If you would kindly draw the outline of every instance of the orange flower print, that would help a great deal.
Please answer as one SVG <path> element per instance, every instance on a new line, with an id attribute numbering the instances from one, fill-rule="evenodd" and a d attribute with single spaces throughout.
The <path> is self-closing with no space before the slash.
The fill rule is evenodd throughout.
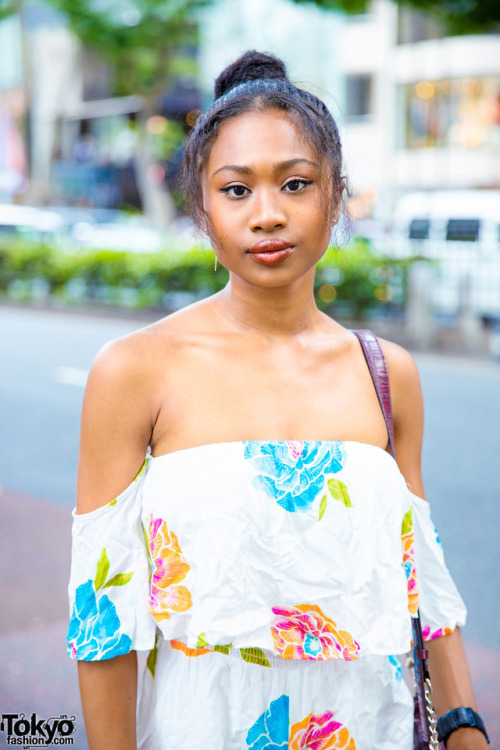
<path id="1" fill-rule="evenodd" d="M 181 651 L 188 657 L 195 657 L 210 653 L 213 653 L 213 649 L 209 648 L 189 648 L 186 644 L 181 641 L 175 640 L 170 640 L 170 644 L 173 649 Z"/>
<path id="2" fill-rule="evenodd" d="M 184 612 L 192 606 L 192 602 L 190 592 L 186 587 L 179 584 L 186 576 L 190 568 L 184 558 L 179 546 L 177 536 L 169 530 L 166 522 L 159 518 L 149 518 L 149 526 L 148 539 L 152 565 L 151 591 L 150 598 L 150 613 L 159 621 L 170 618 L 170 612 Z"/>
<path id="3" fill-rule="evenodd" d="M 407 578 L 408 606 L 411 615 L 417 615 L 419 600 L 417 582 L 417 573 L 415 564 L 414 547 L 414 540 L 412 514 L 412 508 L 410 508 L 403 518 L 401 535 L 403 556 L 402 563 Z"/>
<path id="4" fill-rule="evenodd" d="M 328 711 L 321 715 L 311 714 L 301 721 L 291 726 L 288 750 L 356 750 L 356 745 L 347 728 L 340 723 L 334 720 L 332 712 Z"/>
<path id="5" fill-rule="evenodd" d="M 275 652 L 285 659 L 304 659 L 319 660 L 342 659 L 346 661 L 350 661 L 358 658 L 360 647 L 349 632 L 338 629 L 335 623 L 324 615 L 319 607 L 315 605 L 303 604 L 291 608 L 279 607 L 274 607 L 273 611 L 276 616 L 271 628 Z"/>

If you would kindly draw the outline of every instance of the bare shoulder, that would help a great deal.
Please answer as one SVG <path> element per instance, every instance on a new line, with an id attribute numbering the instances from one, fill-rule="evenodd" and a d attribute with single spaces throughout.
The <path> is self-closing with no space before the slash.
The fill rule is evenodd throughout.
<path id="1" fill-rule="evenodd" d="M 192 305 L 123 337 L 112 340 L 105 344 L 97 354 L 90 372 L 89 383 L 112 383 L 118 388 L 141 383 L 150 383 L 159 367 L 160 362 L 162 367 L 166 357 L 172 365 L 175 365 L 175 354 L 182 346 L 184 342 L 199 326 L 200 320 L 203 320 L 202 311 L 198 305 Z"/>
<path id="2" fill-rule="evenodd" d="M 160 412 L 164 405 L 167 380 L 182 366 L 182 351 L 186 344 L 191 345 L 192 338 L 200 335 L 200 310 L 187 310 L 168 317 L 124 337 L 110 341 L 100 350 L 91 368 L 85 392 L 82 413 L 77 495 L 77 513 L 84 513 L 104 505 L 126 488 L 138 473 L 153 435 Z"/>
<path id="3" fill-rule="evenodd" d="M 406 394 L 409 395 L 416 390 L 420 391 L 420 379 L 418 369 L 414 357 L 405 349 L 401 346 L 391 341 L 383 339 L 379 339 L 387 364 L 391 387 L 391 394 L 395 397 Z"/>
<path id="4" fill-rule="evenodd" d="M 83 401 L 77 492 L 77 513 L 87 513 L 107 503 L 122 492 L 136 476 L 143 462 L 154 428 L 160 408 L 162 385 L 162 374 L 166 361 L 175 347 L 176 335 L 172 332 L 166 332 L 162 324 L 155 324 L 122 338 L 110 341 L 99 352 L 91 368 Z"/>
<path id="5" fill-rule="evenodd" d="M 92 365 L 89 375 L 89 386 L 98 386 L 113 385 L 117 388 L 125 387 L 129 384 L 135 384 L 146 377 L 154 361 L 155 350 L 161 345 L 158 331 L 151 330 L 147 327 L 121 338 L 114 339 L 106 343 L 99 351 Z"/>

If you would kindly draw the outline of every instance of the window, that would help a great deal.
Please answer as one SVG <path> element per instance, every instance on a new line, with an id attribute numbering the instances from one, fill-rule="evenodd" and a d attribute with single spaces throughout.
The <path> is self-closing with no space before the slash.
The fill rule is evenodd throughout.
<path id="1" fill-rule="evenodd" d="M 346 114 L 348 118 L 353 119 L 368 117 L 371 113 L 372 83 L 372 79 L 371 75 L 348 75 L 346 78 Z"/>
<path id="2" fill-rule="evenodd" d="M 479 227 L 480 223 L 478 219 L 449 219 L 447 226 L 446 239 L 449 241 L 478 241 Z"/>
<path id="3" fill-rule="evenodd" d="M 430 223 L 429 219 L 413 219 L 410 224 L 409 231 L 409 239 L 416 240 L 423 240 L 428 239 L 429 235 L 429 229 Z"/>
<path id="4" fill-rule="evenodd" d="M 399 146 L 405 148 L 417 148 L 453 146 L 465 148 L 475 148 L 496 145 L 500 131 L 500 76 L 453 79 L 431 80 L 421 80 L 415 83 L 401 86 L 399 93 L 399 106 L 402 116 L 399 137 Z"/>

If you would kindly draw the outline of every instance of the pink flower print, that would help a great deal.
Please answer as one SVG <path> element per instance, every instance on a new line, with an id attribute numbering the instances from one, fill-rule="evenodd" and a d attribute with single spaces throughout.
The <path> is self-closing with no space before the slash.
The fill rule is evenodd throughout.
<path id="1" fill-rule="evenodd" d="M 358 658 L 360 646 L 347 631 L 339 630 L 335 623 L 324 615 L 319 607 L 315 605 L 304 604 L 289 608 L 274 607 L 273 611 L 276 616 L 271 628 L 275 652 L 285 659 L 303 659 L 320 660 L 341 659 L 350 661 Z"/>
<path id="2" fill-rule="evenodd" d="M 295 461 L 302 456 L 304 447 L 304 441 L 285 441 L 290 455 Z"/>
<path id="3" fill-rule="evenodd" d="M 292 725 L 290 732 L 289 745 L 290 750 L 356 750 L 356 745 L 347 728 L 334 720 L 332 711 L 328 711 L 321 715 L 311 714 L 301 721 Z"/>
<path id="4" fill-rule="evenodd" d="M 447 627 L 438 629 L 435 631 L 431 632 L 430 626 L 426 625 L 422 630 L 423 639 L 426 641 L 432 640 L 443 636 L 451 634 L 453 632 L 451 628 Z"/>
<path id="5" fill-rule="evenodd" d="M 150 611 L 157 621 L 170 618 L 170 612 L 184 612 L 192 606 L 190 591 L 184 586 L 179 584 L 186 576 L 190 568 L 183 555 L 176 536 L 162 519 L 151 516 L 149 522 L 148 540 L 152 563 L 152 572 L 150 602 Z"/>

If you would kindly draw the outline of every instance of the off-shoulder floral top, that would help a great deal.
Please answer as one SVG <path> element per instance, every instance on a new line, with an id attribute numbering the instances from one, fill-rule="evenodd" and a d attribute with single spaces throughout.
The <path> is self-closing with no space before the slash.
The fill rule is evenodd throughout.
<path id="1" fill-rule="evenodd" d="M 431 520 L 428 503 L 410 493 L 393 457 L 378 447 L 357 442 L 269 440 L 209 444 L 148 459 L 134 483 L 108 505 L 83 515 L 74 514 L 68 652 L 74 660 L 105 660 L 133 650 L 146 651 L 139 690 L 137 736 L 139 750 L 281 750 L 286 749 L 412 750 L 412 703 L 398 657 L 411 649 L 411 619 L 419 605 L 426 639 L 441 637 L 465 623 L 466 609 L 446 568 L 439 538 Z"/>

